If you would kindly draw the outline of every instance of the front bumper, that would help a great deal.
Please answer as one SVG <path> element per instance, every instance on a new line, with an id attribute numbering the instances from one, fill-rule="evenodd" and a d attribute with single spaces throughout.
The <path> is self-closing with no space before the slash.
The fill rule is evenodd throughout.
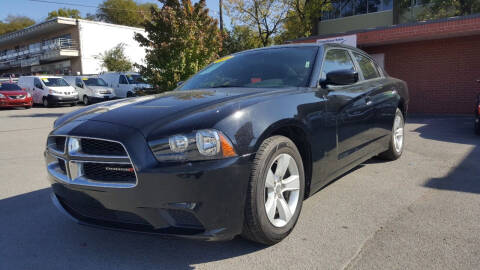
<path id="1" fill-rule="evenodd" d="M 49 104 L 65 104 L 74 103 L 78 102 L 78 96 L 64 96 L 52 95 L 48 95 L 47 98 L 47 102 L 48 100 Z"/>
<path id="2" fill-rule="evenodd" d="M 103 96 L 91 96 L 89 97 L 89 101 L 92 103 L 104 102 L 105 101 L 116 99 L 117 98 L 113 95 L 107 95 Z"/>
<path id="3" fill-rule="evenodd" d="M 170 165 L 160 164 L 155 159 L 142 136 L 132 130 L 122 133 L 129 133 L 130 139 L 122 141 L 130 156 L 136 170 L 137 182 L 135 186 L 124 188 L 117 188 L 97 186 L 86 186 L 64 181 L 49 172 L 48 177 L 51 183 L 53 192 L 52 199 L 59 208 L 79 223 L 105 228 L 133 231 L 207 240 L 224 240 L 231 239 L 242 232 L 246 192 L 251 169 L 251 155 L 220 160 Z M 118 140 L 118 127 L 105 123 L 100 123 L 105 131 L 111 130 L 107 137 L 112 140 Z M 47 150 L 45 153 L 48 164 L 52 154 Z M 84 135 L 72 131 L 71 135 L 80 136 Z M 78 131 L 84 130 L 79 124 Z"/>
<path id="4" fill-rule="evenodd" d="M 26 98 L 24 99 L 0 99 L 0 107 L 17 107 L 32 106 L 33 104 L 32 98 Z"/>

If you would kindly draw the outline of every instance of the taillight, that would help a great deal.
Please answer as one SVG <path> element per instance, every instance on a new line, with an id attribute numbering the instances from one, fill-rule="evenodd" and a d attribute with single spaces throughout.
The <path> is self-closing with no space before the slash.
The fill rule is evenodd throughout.
<path id="1" fill-rule="evenodd" d="M 480 114 L 480 101 L 478 104 L 477 110 L 479 111 L 477 112 L 479 116 Z"/>

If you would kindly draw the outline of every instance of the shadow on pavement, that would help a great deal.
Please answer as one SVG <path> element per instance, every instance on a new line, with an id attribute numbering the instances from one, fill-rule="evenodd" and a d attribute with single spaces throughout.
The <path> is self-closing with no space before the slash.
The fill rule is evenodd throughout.
<path id="1" fill-rule="evenodd" d="M 409 123 L 425 124 L 424 125 L 411 131 L 418 132 L 421 137 L 427 139 L 453 143 L 472 145 L 474 147 L 466 157 L 456 167 L 452 168 L 446 177 L 438 178 L 433 178 L 429 180 L 424 184 L 426 187 L 443 190 L 448 190 L 472 193 L 480 194 L 480 136 L 475 135 L 473 127 L 474 118 L 467 116 L 447 116 L 427 117 L 417 116 L 409 119 Z"/>
<path id="2" fill-rule="evenodd" d="M 59 212 L 50 201 L 49 193 L 51 192 L 49 188 L 40 190 L 13 197 L 0 200 L 0 214 L 1 218 L 0 227 L 0 269 L 40 269 L 44 267 L 50 269 L 191 269 L 197 264 L 226 259 L 257 251 L 263 247 L 241 239 L 224 242 L 210 242 L 170 239 L 158 236 L 96 229 L 76 224 Z"/>

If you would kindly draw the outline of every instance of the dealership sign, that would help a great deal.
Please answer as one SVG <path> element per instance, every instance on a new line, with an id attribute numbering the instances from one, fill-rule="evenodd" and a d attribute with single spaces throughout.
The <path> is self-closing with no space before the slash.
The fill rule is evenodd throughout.
<path id="1" fill-rule="evenodd" d="M 356 47 L 357 43 L 357 35 L 347 35 L 345 36 L 341 36 L 330 38 L 321 39 L 317 39 L 317 44 L 334 43 L 338 43 L 347 45 L 351 46 Z"/>

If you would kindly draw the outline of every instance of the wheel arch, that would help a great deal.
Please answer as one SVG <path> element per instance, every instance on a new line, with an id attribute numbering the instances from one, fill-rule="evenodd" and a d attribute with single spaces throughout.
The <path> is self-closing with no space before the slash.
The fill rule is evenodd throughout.
<path id="1" fill-rule="evenodd" d="M 301 156 L 304 169 L 305 181 L 305 191 L 304 198 L 307 198 L 310 193 L 310 189 L 312 177 L 312 168 L 313 166 L 312 161 L 311 140 L 309 134 L 305 125 L 301 122 L 297 120 L 289 119 L 285 119 L 277 122 L 269 126 L 261 135 L 257 141 L 255 147 L 255 152 L 257 151 L 264 140 L 272 136 L 279 135 L 284 136 L 288 138 L 293 141 L 299 151 Z"/>

